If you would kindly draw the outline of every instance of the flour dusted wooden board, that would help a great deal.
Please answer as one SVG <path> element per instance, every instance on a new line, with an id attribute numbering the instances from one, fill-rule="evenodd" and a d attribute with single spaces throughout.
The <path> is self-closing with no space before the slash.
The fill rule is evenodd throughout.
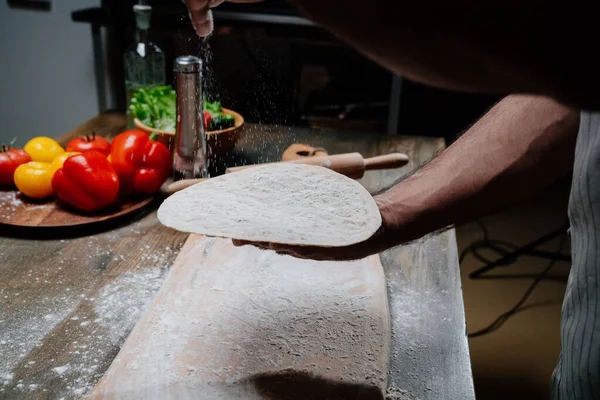
<path id="1" fill-rule="evenodd" d="M 378 256 L 354 262 L 318 262 L 301 260 L 248 246 L 236 249 L 229 240 L 190 235 L 154 303 L 134 329 L 106 374 L 91 394 L 91 398 L 126 399 L 382 399 L 386 386 L 390 345 L 390 325 L 385 280 Z"/>

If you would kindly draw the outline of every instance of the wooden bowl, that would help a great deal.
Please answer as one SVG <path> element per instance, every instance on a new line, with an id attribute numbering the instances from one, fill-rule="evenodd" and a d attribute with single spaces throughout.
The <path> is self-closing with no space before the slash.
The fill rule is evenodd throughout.
<path id="1" fill-rule="evenodd" d="M 243 133 L 244 125 L 244 118 L 238 113 L 230 109 L 222 108 L 223 113 L 233 115 L 235 120 L 234 126 L 226 129 L 206 132 L 208 150 L 210 155 L 222 156 L 234 148 L 237 142 Z M 134 123 L 137 129 L 150 133 L 157 133 L 159 141 L 165 144 L 173 152 L 175 132 L 161 130 L 152 128 L 145 125 L 137 119 L 134 119 Z"/>

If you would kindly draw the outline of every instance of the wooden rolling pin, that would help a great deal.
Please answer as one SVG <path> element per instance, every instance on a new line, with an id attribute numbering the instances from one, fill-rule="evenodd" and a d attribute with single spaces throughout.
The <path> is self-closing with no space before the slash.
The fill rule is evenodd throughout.
<path id="1" fill-rule="evenodd" d="M 210 178 L 201 178 L 197 179 L 187 179 L 176 181 L 170 184 L 166 187 L 166 192 L 169 196 L 170 195 L 194 185 L 195 184 L 200 183 L 209 179 Z"/>
<path id="2" fill-rule="evenodd" d="M 364 159 L 360 153 L 348 153 L 344 154 L 305 158 L 289 161 L 290 163 L 316 165 L 328 168 L 354 179 L 358 179 L 363 177 L 365 171 L 370 170 L 390 169 L 401 167 L 407 164 L 409 160 L 407 155 L 400 153 L 393 153 L 385 155 Z M 259 164 L 228 168 L 227 173 L 235 172 L 260 165 L 269 165 L 274 163 L 267 164 Z"/>
<path id="3" fill-rule="evenodd" d="M 329 155 L 325 149 L 321 148 L 315 148 L 309 145 L 301 144 L 296 143 L 289 146 L 284 152 L 282 156 L 282 161 L 290 161 L 310 157 L 314 157 L 325 156 Z"/>
<path id="4" fill-rule="evenodd" d="M 374 170 L 398 168 L 407 164 L 409 160 L 407 154 L 397 153 L 393 153 L 365 159 L 360 153 L 348 153 L 344 154 L 317 157 L 304 158 L 286 162 L 300 164 L 316 165 L 328 168 L 354 179 L 362 178 L 366 170 Z M 204 179 L 189 179 L 175 182 L 167 187 L 167 193 L 172 194 L 198 183 L 204 181 Z M 231 173 L 258 166 L 272 165 L 277 163 L 264 163 L 244 166 L 227 168 L 226 173 Z"/>

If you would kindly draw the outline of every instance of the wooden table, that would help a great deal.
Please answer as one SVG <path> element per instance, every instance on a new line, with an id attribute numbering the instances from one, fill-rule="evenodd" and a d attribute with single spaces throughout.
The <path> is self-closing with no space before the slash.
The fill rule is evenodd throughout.
<path id="1" fill-rule="evenodd" d="M 161 227 L 153 209 L 119 226 L 102 227 L 92 231 L 61 232 L 59 236 L 34 237 L 31 233 L 0 228 L 0 369 L 0 398 L 68 399 L 79 398 L 96 383 L 110 364 L 129 333 L 157 292 L 187 235 Z M 384 252 L 381 257 L 387 276 L 392 320 L 392 350 L 389 399 L 474 399 L 454 229 Z M 410 157 L 411 163 L 403 169 L 367 172 L 361 182 L 372 193 L 382 190 L 429 159 L 444 146 L 441 139 L 371 134 L 256 125 L 248 124 L 245 134 L 227 160 L 228 165 L 277 161 L 287 146 L 295 142 L 326 148 L 332 154 L 357 151 L 368 157 L 390 152 L 406 152 Z M 76 135 L 94 130 L 99 134 L 110 136 L 123 130 L 125 121 L 121 115 L 104 114 L 61 137 L 63 142 Z"/>

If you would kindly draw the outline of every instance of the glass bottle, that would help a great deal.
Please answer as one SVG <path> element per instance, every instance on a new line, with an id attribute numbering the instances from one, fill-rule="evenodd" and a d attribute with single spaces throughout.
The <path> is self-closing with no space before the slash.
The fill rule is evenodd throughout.
<path id="1" fill-rule="evenodd" d="M 151 87 L 164 85 L 166 80 L 165 71 L 165 57 L 163 51 L 156 45 L 149 40 L 149 34 L 152 6 L 137 4 L 133 6 L 136 22 L 135 43 L 126 50 L 124 57 L 126 100 L 127 111 L 129 127 L 133 127 L 133 118 L 129 109 L 129 105 L 133 94 L 141 87 Z"/>

